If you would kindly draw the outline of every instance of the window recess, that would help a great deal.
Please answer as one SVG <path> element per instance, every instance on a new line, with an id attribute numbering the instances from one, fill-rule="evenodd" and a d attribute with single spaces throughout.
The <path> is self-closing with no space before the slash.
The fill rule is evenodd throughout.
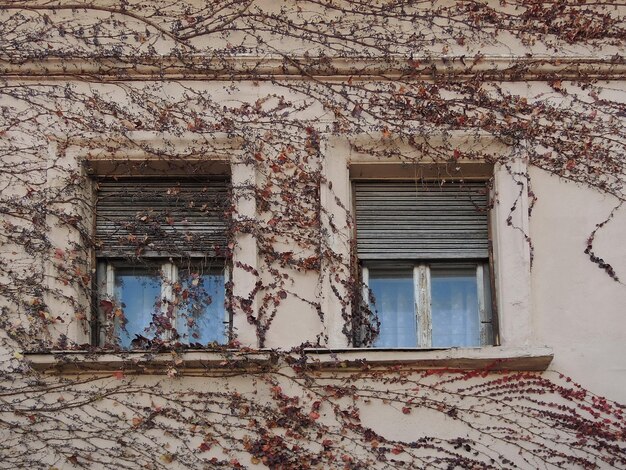
<path id="1" fill-rule="evenodd" d="M 148 347 L 154 339 L 197 345 L 227 342 L 230 318 L 225 308 L 225 283 L 229 276 L 225 261 L 227 254 L 227 213 L 229 205 L 228 179 L 224 178 L 205 178 L 193 179 L 161 179 L 133 178 L 97 181 L 96 226 L 97 290 L 98 321 L 94 328 L 92 342 L 101 345 L 116 344 L 125 349 Z"/>
<path id="2" fill-rule="evenodd" d="M 370 322 L 378 326 L 379 333 L 370 346 L 376 347 L 472 347 L 495 344 L 495 333 L 491 281 L 488 217 L 488 189 L 485 182 L 386 182 L 358 181 L 354 184 L 357 250 L 364 289 L 363 298 L 374 315 Z M 356 337 L 356 343 L 361 345 L 361 339 Z"/>

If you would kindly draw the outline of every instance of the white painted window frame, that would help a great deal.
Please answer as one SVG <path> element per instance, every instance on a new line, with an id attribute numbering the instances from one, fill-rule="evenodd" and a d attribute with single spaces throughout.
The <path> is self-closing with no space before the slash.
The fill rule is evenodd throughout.
<path id="1" fill-rule="evenodd" d="M 445 266 L 445 263 L 430 262 L 418 262 L 413 265 L 414 310 L 416 326 L 418 348 L 432 348 L 432 311 L 431 288 L 431 266 Z M 460 265 L 464 268 L 475 266 L 476 270 L 476 278 L 479 322 L 480 344 L 474 347 L 493 346 L 494 340 L 494 333 L 493 314 L 490 307 L 491 299 L 489 289 L 489 279 L 485 278 L 485 269 L 486 261 L 478 262 L 461 262 L 450 265 L 450 270 Z M 370 292 L 369 287 L 369 267 L 364 264 L 361 268 L 361 274 L 363 286 L 362 293 L 363 302 L 368 302 Z"/>
<path id="2" fill-rule="evenodd" d="M 169 260 L 163 260 L 159 263 L 159 259 L 155 259 L 155 266 L 160 266 L 161 278 L 161 315 L 167 315 L 168 305 L 175 304 L 176 296 L 173 289 L 173 285 L 179 280 L 179 270 L 177 265 Z M 114 261 L 103 258 L 98 260 L 99 267 L 104 265 L 105 279 L 103 286 L 99 293 L 101 297 L 107 298 L 113 300 L 117 306 L 119 299 L 115 299 L 115 276 L 116 264 Z M 232 316 L 224 304 L 223 309 L 224 318 L 222 322 L 225 327 L 225 338 L 227 343 L 232 334 Z M 99 319 L 99 324 L 105 327 L 100 329 L 99 340 L 99 344 L 104 344 L 105 340 L 103 330 L 115 327 L 101 316 Z M 225 286 L 230 280 L 230 270 L 228 265 L 224 265 L 223 271 Z M 174 307 L 172 321 L 174 326 L 178 324 L 178 309 Z M 165 340 L 171 340 L 172 336 L 169 331 L 166 335 Z M 124 264 L 133 267 L 133 265 L 125 262 Z M 182 342 L 187 343 L 188 339 Z"/>

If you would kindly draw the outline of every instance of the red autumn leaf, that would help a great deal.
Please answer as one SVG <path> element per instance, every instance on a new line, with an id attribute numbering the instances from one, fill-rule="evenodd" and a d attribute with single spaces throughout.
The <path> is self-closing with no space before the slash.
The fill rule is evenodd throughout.
<path id="1" fill-rule="evenodd" d="M 408 407 L 403 407 L 402 410 L 403 414 L 409 414 L 411 413 L 411 409 Z"/>
<path id="2" fill-rule="evenodd" d="M 316 420 L 320 418 L 320 414 L 319 413 L 315 411 L 311 411 L 309 414 L 309 416 L 311 419 Z"/>
<path id="3" fill-rule="evenodd" d="M 125 377 L 125 375 L 123 371 L 116 371 L 113 373 L 113 377 L 117 380 L 123 380 Z"/>
<path id="4" fill-rule="evenodd" d="M 110 315 L 113 309 L 114 305 L 111 301 L 105 300 L 101 300 L 99 304 L 105 314 L 106 315 Z"/>

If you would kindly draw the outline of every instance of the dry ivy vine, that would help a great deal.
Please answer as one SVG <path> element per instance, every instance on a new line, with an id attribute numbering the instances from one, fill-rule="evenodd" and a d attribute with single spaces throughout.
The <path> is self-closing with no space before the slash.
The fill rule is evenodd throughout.
<path id="1" fill-rule="evenodd" d="M 612 82 L 602 80 L 607 60 L 618 67 L 625 60 L 618 54 L 593 62 L 573 80 L 562 80 L 558 73 L 535 77 L 546 84 L 544 95 L 529 99 L 510 90 L 506 83 L 525 77 L 535 64 L 521 55 L 500 73 L 480 69 L 487 50 L 509 51 L 512 44 L 554 55 L 580 48 L 597 53 L 624 50 L 624 6 L 618 2 L 522 1 L 437 3 L 422 1 L 305 0 L 296 2 L 224 0 L 210 2 L 48 1 L 0 1 L 0 207 L 3 262 L 0 266 L 2 366 L 0 373 L 0 468 L 171 468 L 243 467 L 260 463 L 272 468 L 476 468 L 625 466 L 626 421 L 623 407 L 587 392 L 564 377 L 547 374 L 415 370 L 352 364 L 336 373 L 321 372 L 301 350 L 275 351 L 270 365 L 255 365 L 239 356 L 217 371 L 208 368 L 202 377 L 179 380 L 181 345 L 155 341 L 152 352 L 173 351 L 169 377 L 114 373 L 103 376 L 43 376 L 30 369 L 24 351 L 63 349 L 95 350 L 61 333 L 68 322 L 89 330 L 88 320 L 98 306 L 91 305 L 93 232 L 79 207 L 94 210 L 84 191 L 90 179 L 81 165 L 66 165 L 71 142 L 95 135 L 114 135 L 128 151 L 141 150 L 164 164 L 163 175 L 173 167 L 199 171 L 187 158 L 197 150 L 181 148 L 176 139 L 190 133 L 204 153 L 228 158 L 228 151 L 216 147 L 210 136 L 218 131 L 242 142 L 243 163 L 257 171 L 257 185 L 233 184 L 233 199 L 254 199 L 258 218 L 233 217 L 231 240 L 248 233 L 255 241 L 261 266 L 234 266 L 259 278 L 253 290 L 243 295 L 230 288 L 229 306 L 256 328 L 259 346 L 264 346 L 279 306 L 287 298 L 299 298 L 304 309 L 324 320 L 324 303 L 299 296 L 292 278 L 302 273 L 330 279 L 333 301 L 343 305 L 344 333 L 349 339 L 365 314 L 351 310 L 361 290 L 350 259 L 335 252 L 327 240 L 335 222 L 320 204 L 320 187 L 333 192 L 323 174 L 325 136 L 381 135 L 381 145 L 360 149 L 378 158 L 455 165 L 458 159 L 503 164 L 534 199 L 528 174 L 516 172 L 510 163 L 523 154 L 528 164 L 615 197 L 616 209 L 596 228 L 600 230 L 624 202 L 624 104 L 613 98 Z M 420 427 L 420 439 L 383 436 L 372 427 L 371 411 Z M 455 148 L 452 133 L 484 139 L 485 134 L 515 150 L 507 156 Z M 466 67 L 462 77 L 440 72 L 432 64 L 451 54 Z M 620 282 L 615 269 L 593 250 L 594 230 L 585 252 L 612 280 Z M 453 437 L 433 437 L 425 423 L 451 423 L 463 432 Z M 136 137 L 143 131 L 162 135 L 165 145 L 156 149 Z M 74 234 L 65 244 L 51 236 L 56 229 Z M 411 151 L 389 150 L 388 140 L 402 141 Z M 199 81 L 208 79 L 221 89 L 217 98 Z M 326 338 L 322 332 L 303 346 L 324 346 Z M 335 58 L 355 63 L 346 73 Z M 264 68 L 269 57 L 278 64 L 273 70 Z M 438 144 L 427 138 L 433 134 L 444 136 Z M 206 392 L 207 379 L 216 385 Z"/>

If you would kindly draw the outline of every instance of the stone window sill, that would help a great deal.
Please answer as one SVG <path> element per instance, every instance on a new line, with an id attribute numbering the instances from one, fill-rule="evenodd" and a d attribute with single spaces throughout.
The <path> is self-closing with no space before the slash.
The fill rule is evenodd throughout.
<path id="1" fill-rule="evenodd" d="M 269 367 L 276 362 L 275 356 L 266 351 L 245 351 L 241 350 L 223 351 L 197 350 L 161 352 L 151 351 L 108 351 L 104 350 L 95 352 L 71 351 L 52 351 L 48 353 L 27 353 L 25 356 L 32 368 L 40 372 L 69 374 L 76 373 L 108 373 L 116 371 L 133 374 L 161 374 L 173 370 L 184 373 L 189 373 L 201 371 L 221 370 L 228 372 L 261 370 Z"/>
<path id="2" fill-rule="evenodd" d="M 545 371 L 553 359 L 552 349 L 545 347 L 511 348 L 494 347 L 475 348 L 421 349 L 379 349 L 351 348 L 335 350 L 320 348 L 304 349 L 304 356 L 293 353 L 288 354 L 287 362 L 298 362 L 301 366 L 317 370 L 340 371 L 358 370 L 364 367 L 372 368 L 399 367 L 403 369 L 424 370 L 437 369 L 450 371 L 483 369 L 493 371 Z M 128 351 L 124 352 L 103 351 L 95 352 L 71 351 L 52 351 L 48 353 L 27 353 L 26 357 L 32 368 L 40 372 L 56 374 L 92 373 L 110 373 L 116 371 L 133 374 L 162 374 L 174 370 L 184 375 L 211 371 L 227 373 L 234 372 L 269 370 L 278 365 L 280 354 L 269 350 L 245 351 L 241 350 L 223 351 L 196 350 L 179 352 Z M 302 357 L 306 357 L 306 362 L 300 362 Z"/>
<path id="3" fill-rule="evenodd" d="M 356 348 L 331 351 L 327 349 L 307 349 L 307 355 L 311 364 L 315 364 L 324 369 L 335 369 L 358 368 L 366 364 L 372 367 L 387 366 L 400 366 L 408 368 L 425 370 L 434 369 L 461 370 L 473 370 L 482 369 L 498 371 L 506 370 L 517 371 L 543 371 L 547 369 L 553 358 L 552 348 L 545 347 L 507 348 L 495 346 L 475 348 L 434 348 L 422 349 L 410 348 L 376 349 Z"/>

